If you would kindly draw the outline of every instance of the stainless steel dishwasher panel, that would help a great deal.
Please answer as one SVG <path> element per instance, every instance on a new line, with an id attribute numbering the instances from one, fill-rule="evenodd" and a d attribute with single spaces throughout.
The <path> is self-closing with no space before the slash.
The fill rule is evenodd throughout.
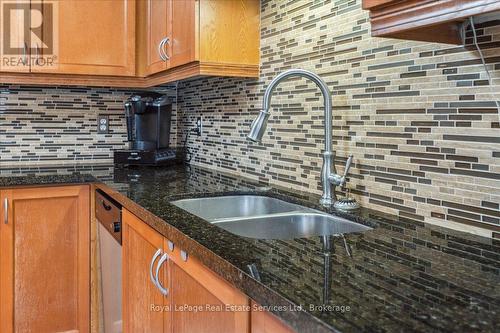
<path id="1" fill-rule="evenodd" d="M 97 266 L 98 276 L 97 282 L 99 298 L 98 302 L 99 308 L 99 333 L 122 333 L 122 259 L 121 236 L 121 206 L 115 202 L 105 194 L 97 189 L 95 197 L 96 217 L 97 221 L 98 257 L 98 262 Z"/>

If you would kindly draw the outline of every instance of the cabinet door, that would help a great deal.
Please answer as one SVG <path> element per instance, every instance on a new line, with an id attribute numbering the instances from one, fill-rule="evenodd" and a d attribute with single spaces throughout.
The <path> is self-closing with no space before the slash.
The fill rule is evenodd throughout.
<path id="1" fill-rule="evenodd" d="M 171 8 L 171 15 L 169 16 L 170 42 L 167 48 L 167 54 L 169 57 L 169 68 L 173 68 L 197 60 L 196 57 L 198 44 L 197 32 L 198 24 L 196 19 L 199 8 L 199 1 L 193 0 L 175 1 L 177 0 L 169 0 Z"/>
<path id="2" fill-rule="evenodd" d="M 272 314 L 263 309 L 260 309 L 258 305 L 254 302 L 252 302 L 251 325 L 251 333 L 294 333 L 295 331 L 282 322 L 276 317 Z"/>
<path id="3" fill-rule="evenodd" d="M 54 5 L 54 53 L 57 57 L 54 62 L 54 66 L 34 66 L 31 72 L 42 72 L 72 74 L 107 75 L 126 75 L 131 76 L 135 74 L 135 0 L 66 0 L 55 2 L 51 1 Z"/>
<path id="4" fill-rule="evenodd" d="M 172 280 L 172 306 L 176 308 L 172 315 L 172 328 L 174 333 L 242 333 L 249 332 L 249 312 L 244 309 L 250 305 L 247 297 L 193 258 L 188 257 L 186 262 L 180 258 L 178 248 L 174 252 L 170 267 Z M 226 304 L 234 306 L 239 308 L 226 308 Z M 182 308 L 188 306 L 192 308 Z"/>
<path id="5" fill-rule="evenodd" d="M 164 296 L 152 281 L 150 275 L 155 275 L 158 262 L 163 254 L 163 237 L 128 211 L 123 210 L 122 214 L 123 226 L 122 240 L 123 268 L 123 309 L 124 333 L 131 333 L 142 332 L 161 333 L 170 331 L 169 311 L 164 307 L 169 305 L 169 298 Z M 165 263 L 159 271 L 159 280 L 164 288 L 170 287 L 164 282 L 169 280 L 166 275 L 168 263 Z M 160 255 L 153 259 L 159 249 Z"/>
<path id="6" fill-rule="evenodd" d="M 17 189 L 0 191 L 0 197 L 2 204 L 2 220 L 0 226 L 0 327 L 1 333 L 20 332 L 89 332 L 89 290 L 90 286 L 89 275 L 89 212 L 90 208 L 89 197 L 89 186 L 62 186 L 54 187 Z"/>
<path id="7" fill-rule="evenodd" d="M 205 63 L 232 64 L 259 64 L 259 51 L 260 35 L 259 31 L 260 21 L 260 2 L 251 0 L 237 1 L 200 0 L 199 9 L 199 60 Z"/>
<path id="8" fill-rule="evenodd" d="M 29 11 L 30 3 L 25 1 L 19 0 L 9 1 L 11 0 L 0 0 L 0 30 L 1 34 L 0 41 L 0 71 L 7 72 L 29 72 L 30 68 L 29 49 L 29 37 L 25 29 L 25 19 L 28 27 L 30 23 L 29 15 L 24 15 Z"/>
<path id="9" fill-rule="evenodd" d="M 166 70 L 168 66 L 168 61 L 162 60 L 159 53 L 160 43 L 163 39 L 168 37 L 169 30 L 168 27 L 168 15 L 170 15 L 170 2 L 166 0 L 145 0 L 138 3 L 138 21 L 137 30 L 138 42 L 138 72 L 139 76 L 145 76 Z M 166 44 L 162 51 L 167 50 Z"/>

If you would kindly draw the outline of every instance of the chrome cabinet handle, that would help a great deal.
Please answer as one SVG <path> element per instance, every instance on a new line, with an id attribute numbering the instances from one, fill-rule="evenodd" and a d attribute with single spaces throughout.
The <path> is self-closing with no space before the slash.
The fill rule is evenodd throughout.
<path id="1" fill-rule="evenodd" d="M 164 39 L 163 39 L 159 42 L 158 47 L 158 49 L 157 49 L 159 56 L 161 60 L 164 60 L 162 52 L 162 45 L 164 41 Z"/>
<path id="2" fill-rule="evenodd" d="M 8 198 L 5 198 L 4 201 L 4 224 L 8 224 Z"/>
<path id="3" fill-rule="evenodd" d="M 170 43 L 170 39 L 167 37 L 166 36 L 165 41 L 162 46 L 163 52 L 165 57 L 164 61 L 166 61 L 170 59 L 170 57 L 168 55 L 167 51 L 165 49 L 165 45 L 168 45 Z"/>
<path id="4" fill-rule="evenodd" d="M 153 267 L 156 260 L 160 255 L 162 251 L 160 250 L 162 249 L 158 249 L 154 255 L 153 256 L 150 265 L 150 269 L 149 274 L 150 272 L 150 278 L 153 283 L 157 288 L 159 286 L 156 284 L 156 280 L 153 274 Z"/>
<path id="5" fill-rule="evenodd" d="M 167 60 L 165 54 L 163 53 L 164 51 L 164 44 L 166 41 L 166 37 L 159 42 L 158 48 L 158 52 L 161 59 L 161 60 L 165 61 Z"/>
<path id="6" fill-rule="evenodd" d="M 164 288 L 161 284 L 158 277 L 160 269 L 164 262 L 168 260 L 169 258 L 166 252 L 163 255 L 158 262 L 156 269 L 156 274 L 155 280 L 156 278 L 156 284 L 161 293 L 165 296 L 169 295 L 168 294 L 168 289 Z"/>

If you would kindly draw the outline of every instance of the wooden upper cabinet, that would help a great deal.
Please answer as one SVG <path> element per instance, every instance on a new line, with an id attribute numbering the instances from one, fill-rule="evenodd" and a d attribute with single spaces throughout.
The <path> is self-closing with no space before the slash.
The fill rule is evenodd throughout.
<path id="1" fill-rule="evenodd" d="M 197 49 L 196 38 L 196 29 L 198 25 L 196 21 L 198 6 L 197 1 L 193 0 L 184 0 L 180 1 L 172 0 L 146 0 L 138 2 L 137 11 L 138 22 L 137 27 L 138 44 L 137 51 L 138 58 L 137 67 L 137 72 L 139 76 L 146 76 L 195 61 Z"/>
<path id="2" fill-rule="evenodd" d="M 31 72 L 39 72 L 69 74 L 105 75 L 124 76 L 135 76 L 135 0 L 63 0 L 65 1 L 51 2 L 53 6 L 54 26 L 44 25 L 44 34 L 48 34 L 47 30 L 53 28 L 54 50 L 53 54 L 55 55 L 54 65 L 36 66 L 37 49 Z M 44 48 L 40 48 L 43 62 L 45 59 Z M 44 11 L 50 7 L 43 7 Z"/>
<path id="3" fill-rule="evenodd" d="M 143 39 L 142 46 L 138 50 L 138 72 L 145 76 L 159 72 L 165 69 L 177 69 L 182 66 L 195 63 L 199 67 L 193 69 L 193 75 L 207 75 L 254 76 L 258 74 L 260 43 L 260 0 L 244 0 L 240 1 L 226 0 L 147 0 L 138 4 L 139 21 L 142 27 L 138 27 L 138 39 Z M 165 58 L 163 66 L 158 62 L 160 52 L 164 52 Z M 157 7 L 157 13 L 152 13 L 147 10 L 152 7 Z M 160 28 L 155 33 L 151 32 L 153 24 Z M 157 80 L 153 78 L 152 84 L 162 83 L 161 78 Z M 162 35 L 168 40 L 161 46 Z"/>
<path id="4" fill-rule="evenodd" d="M 159 260 L 163 252 L 163 237 L 128 211 L 122 210 L 123 229 L 122 238 L 122 248 L 123 260 L 122 264 L 123 288 L 123 329 L 124 333 L 147 332 L 161 333 L 170 331 L 169 318 L 164 310 L 164 305 L 168 305 L 169 300 L 161 294 L 158 288 L 151 279 L 151 275 L 155 276 L 155 271 Z M 166 265 L 162 265 L 163 269 L 159 271 L 159 281 L 166 288 Z"/>
<path id="5" fill-rule="evenodd" d="M 199 55 L 200 61 L 211 63 L 248 65 L 259 64 L 260 44 L 260 1 L 254 0 L 243 0 L 239 1 L 225 0 L 199 0 L 199 19 L 200 23 L 199 32 L 199 38 L 200 48 Z"/>
<path id="6" fill-rule="evenodd" d="M 0 71 L 5 72 L 29 72 L 30 68 L 29 55 L 30 57 L 29 44 L 29 39 L 25 32 L 24 19 L 24 12 L 28 9 L 30 4 L 20 0 L 16 1 L 0 0 L 0 30 L 2 34 L 0 38 Z"/>
<path id="7" fill-rule="evenodd" d="M 496 0 L 363 0 L 363 8 L 370 11 L 370 17 L 372 36 L 396 38 L 401 39 L 458 44 L 463 44 L 461 33 L 463 23 L 470 17 L 484 14 L 490 12 L 500 10 L 500 1 Z"/>
<path id="8" fill-rule="evenodd" d="M 89 278 L 90 263 L 89 259 L 90 219 L 89 185 L 83 186 L 69 186 L 0 190 L 2 221 L 0 227 L 0 333 L 25 332 L 78 332 L 85 333 L 89 332 L 90 309 L 89 296 L 90 283 Z M 8 221 L 3 220 L 6 212 Z M 4 211 L 6 202 L 8 212 Z"/>
<path id="9" fill-rule="evenodd" d="M 134 88 L 144 88 L 198 76 L 259 77 L 260 45 L 260 0 L 75 0 L 53 1 L 46 0 L 28 1 L 0 0 L 0 2 L 28 9 L 37 15 L 26 16 L 33 22 L 28 22 L 35 34 L 24 31 L 24 20 L 17 14 L 12 16 L 10 44 L 15 48 L 14 52 L 4 46 L 1 50 L 0 72 L 2 72 L 2 83 L 56 85 L 110 86 Z M 9 53 L 15 52 L 11 62 L 4 60 Z"/>
<path id="10" fill-rule="evenodd" d="M 191 0 L 178 1 L 174 0 L 167 1 L 171 4 L 171 14 L 168 19 L 170 23 L 169 28 L 169 42 L 167 46 L 167 55 L 169 58 L 169 68 L 176 67 L 197 60 L 198 44 L 197 39 L 198 24 L 197 20 L 198 16 L 198 1 Z"/>
<path id="11" fill-rule="evenodd" d="M 137 38 L 136 50 L 137 56 L 137 75 L 142 77 L 166 70 L 168 67 L 168 62 L 161 58 L 159 53 L 165 51 L 160 49 L 160 43 L 169 35 L 168 18 L 171 12 L 168 1 L 162 0 L 142 0 L 137 2 L 137 22 L 136 26 Z"/>

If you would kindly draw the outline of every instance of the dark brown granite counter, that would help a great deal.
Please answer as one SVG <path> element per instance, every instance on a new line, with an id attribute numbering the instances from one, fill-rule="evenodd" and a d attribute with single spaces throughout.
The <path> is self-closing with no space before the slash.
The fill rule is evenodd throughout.
<path id="1" fill-rule="evenodd" d="M 27 175 L 24 180 L 12 180 L 17 171 L 0 169 L 0 186 L 7 186 L 51 183 L 65 183 L 86 182 L 97 179 L 100 187 L 158 231 L 262 305 L 271 306 L 274 313 L 300 332 L 414 332 L 494 332 L 500 325 L 500 241 L 472 235 L 365 209 L 353 214 L 329 212 L 372 226 L 373 230 L 341 237 L 316 237 L 288 240 L 259 240 L 240 237 L 223 230 L 170 204 L 174 199 L 234 193 L 249 193 L 267 195 L 321 209 L 316 205 L 318 198 L 307 194 L 262 188 L 266 185 L 204 169 L 191 167 L 128 169 L 115 169 L 105 166 L 89 166 L 19 171 L 17 175 Z M 41 182 L 38 174 L 48 178 Z"/>

